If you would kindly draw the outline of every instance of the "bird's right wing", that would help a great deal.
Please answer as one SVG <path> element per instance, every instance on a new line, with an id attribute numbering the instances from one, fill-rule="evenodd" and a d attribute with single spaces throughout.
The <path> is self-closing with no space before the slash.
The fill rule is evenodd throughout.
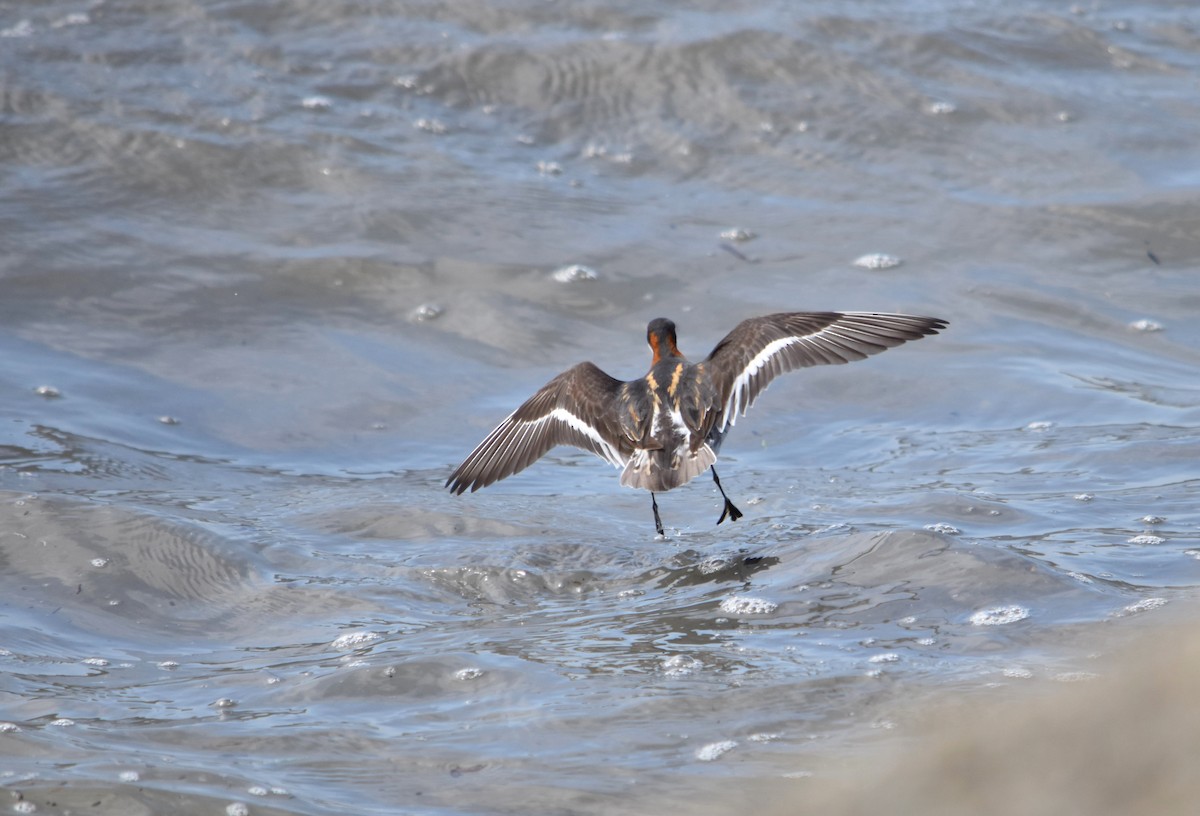
<path id="1" fill-rule="evenodd" d="M 488 435 L 450 476 L 445 485 L 454 493 L 472 492 L 521 471 L 557 445 L 570 445 L 592 452 L 619 468 L 625 465 L 632 450 L 621 431 L 612 403 L 622 384 L 589 361 L 575 366 L 554 378 L 505 419 Z"/>

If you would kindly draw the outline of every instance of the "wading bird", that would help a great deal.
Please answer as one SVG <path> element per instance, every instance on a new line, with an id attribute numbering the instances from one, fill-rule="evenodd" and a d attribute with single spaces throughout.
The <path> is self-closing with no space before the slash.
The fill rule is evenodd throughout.
<path id="1" fill-rule="evenodd" d="M 629 382 L 615 379 L 590 362 L 580 363 L 555 377 L 500 423 L 448 478 L 446 485 L 454 494 L 478 490 L 526 468 L 558 444 L 586 449 L 622 469 L 620 484 L 650 491 L 657 534 L 664 534 L 655 494 L 679 487 L 709 468 L 725 503 L 717 524 L 743 515 L 725 494 L 714 466 L 723 437 L 775 377 L 799 367 L 852 362 L 937 332 L 949 325 L 942 319 L 900 314 L 856 312 L 793 312 L 746 319 L 725 337 L 702 362 L 690 363 L 678 349 L 675 323 L 662 317 L 649 322 L 646 338 L 653 355 L 648 373 Z"/>

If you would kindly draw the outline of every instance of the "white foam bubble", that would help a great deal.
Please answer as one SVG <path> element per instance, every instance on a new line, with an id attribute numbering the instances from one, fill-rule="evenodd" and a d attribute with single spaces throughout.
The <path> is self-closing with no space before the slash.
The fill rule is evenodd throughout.
<path id="1" fill-rule="evenodd" d="M 1029 617 L 1030 612 L 1027 608 L 1017 605 L 1006 605 L 979 610 L 972 614 L 969 619 L 973 625 L 982 626 L 1004 625 L 1020 621 Z"/>
<path id="2" fill-rule="evenodd" d="M 304 98 L 301 102 L 302 107 L 312 110 L 329 110 L 332 106 L 332 100 L 327 97 L 319 95 L 313 95 Z"/>
<path id="3" fill-rule="evenodd" d="M 902 264 L 902 259 L 896 256 L 883 253 L 869 253 L 861 256 L 853 261 L 853 265 L 864 268 L 874 270 L 879 270 L 895 268 Z"/>
<path id="4" fill-rule="evenodd" d="M 1164 606 L 1168 603 L 1167 599 L 1159 597 L 1146 598 L 1126 606 L 1120 611 L 1122 615 L 1136 614 L 1160 608 Z"/>
<path id="5" fill-rule="evenodd" d="M 483 676 L 484 670 L 477 667 L 468 667 L 459 670 L 454 673 L 455 679 L 462 681 L 468 681 L 477 679 Z"/>
<path id="6" fill-rule="evenodd" d="M 662 659 L 660 663 L 660 668 L 665 675 L 675 677 L 689 675 L 703 667 L 702 661 L 687 655 L 678 654 Z"/>
<path id="7" fill-rule="evenodd" d="M 590 281 L 597 280 L 599 276 L 598 272 L 592 268 L 581 264 L 572 264 L 562 267 L 554 271 L 551 276 L 553 280 L 562 283 L 568 283 Z"/>
<path id="8" fill-rule="evenodd" d="M 409 316 L 411 321 L 420 322 L 424 322 L 436 319 L 442 315 L 444 310 L 440 305 L 429 303 L 423 303 L 411 311 Z"/>
<path id="9" fill-rule="evenodd" d="M 869 663 L 878 664 L 899 662 L 901 658 L 899 654 L 892 652 L 872 655 L 868 660 Z"/>
<path id="10" fill-rule="evenodd" d="M 1131 537 L 1127 541 L 1128 544 L 1153 546 L 1162 544 L 1166 540 L 1162 537 L 1148 534 L 1142 534 Z"/>
<path id="11" fill-rule="evenodd" d="M 941 534 L 948 535 L 958 535 L 962 532 L 956 527 L 946 523 L 935 523 L 925 525 L 923 529 Z"/>
<path id="12" fill-rule="evenodd" d="M 1130 323 L 1129 328 L 1136 331 L 1150 333 L 1163 331 L 1164 325 L 1154 320 L 1143 318 Z"/>
<path id="13" fill-rule="evenodd" d="M 721 601 L 719 608 L 722 612 L 733 615 L 753 615 L 770 614 L 778 608 L 778 604 L 764 599 L 745 596 L 732 596 Z"/>
<path id="14" fill-rule="evenodd" d="M 721 239 L 738 243 L 742 243 L 750 241 L 758 236 L 753 232 L 742 228 L 735 228 L 724 229 L 719 235 Z"/>
<path id="15" fill-rule="evenodd" d="M 12 26 L 0 30 L 0 37 L 7 38 L 20 38 L 32 36 L 34 32 L 33 24 L 27 19 L 22 19 Z"/>
<path id="16" fill-rule="evenodd" d="M 698 760 L 707 762 L 715 760 L 737 746 L 737 742 L 733 740 L 727 740 L 710 743 L 696 750 L 695 755 Z"/>
<path id="17" fill-rule="evenodd" d="M 362 632 L 352 632 L 344 634 L 335 639 L 331 644 L 333 649 L 341 651 L 350 650 L 382 638 L 378 633 L 368 631 Z"/>
<path id="18" fill-rule="evenodd" d="M 417 119 L 414 123 L 414 127 L 419 130 L 435 135 L 441 135 L 446 133 L 448 129 L 445 123 L 435 118 L 429 118 L 423 117 Z"/>

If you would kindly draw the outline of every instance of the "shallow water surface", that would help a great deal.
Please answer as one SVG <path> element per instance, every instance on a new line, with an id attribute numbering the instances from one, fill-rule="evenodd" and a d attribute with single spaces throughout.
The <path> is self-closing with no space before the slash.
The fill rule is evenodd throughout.
<path id="1" fill-rule="evenodd" d="M 15 812 L 206 813 L 493 813 L 722 812 L 767 781 L 815 779 L 908 730 L 914 708 L 1038 679 L 1075 678 L 1112 642 L 1146 638 L 1200 586 L 1200 327 L 1196 88 L 1200 43 L 1190 6 L 1023 3 L 997 10 L 965 2 L 676 4 L 141 2 L 13 3 L 0 12 L 0 401 L 0 778 Z M 898 310 L 949 319 L 947 331 L 853 365 L 804 370 L 775 382 L 722 447 L 721 481 L 746 517 L 716 527 L 721 499 L 708 478 L 658 497 L 668 535 L 656 538 L 647 495 L 623 489 L 607 463 L 560 448 L 526 471 L 476 494 L 449 495 L 445 477 L 497 422 L 554 374 L 586 358 L 622 379 L 644 373 L 646 321 L 671 316 L 684 352 L 699 360 L 741 319 L 775 310 Z"/>

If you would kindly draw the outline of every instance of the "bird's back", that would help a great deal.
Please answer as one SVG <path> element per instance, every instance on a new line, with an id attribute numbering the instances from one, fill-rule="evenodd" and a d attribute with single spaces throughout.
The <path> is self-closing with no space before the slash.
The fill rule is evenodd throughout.
<path id="1" fill-rule="evenodd" d="M 718 393 L 704 364 L 692 365 L 684 357 L 664 357 L 655 363 L 644 378 L 627 383 L 620 393 L 622 422 L 635 449 L 621 476 L 621 485 L 661 492 L 686 484 L 716 462 L 716 453 L 706 440 L 719 412 Z"/>

